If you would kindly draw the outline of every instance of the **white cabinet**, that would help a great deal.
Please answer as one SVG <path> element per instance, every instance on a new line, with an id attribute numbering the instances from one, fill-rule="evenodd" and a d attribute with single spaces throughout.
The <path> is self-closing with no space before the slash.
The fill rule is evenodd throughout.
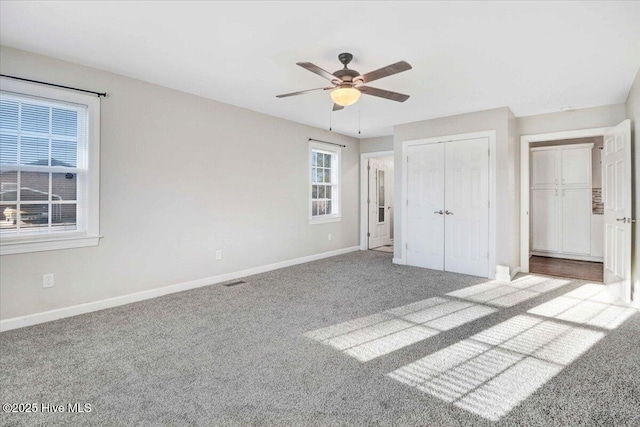
<path id="1" fill-rule="evenodd" d="M 541 188 L 537 189 L 531 189 L 532 205 L 532 209 L 531 216 L 533 224 L 532 243 L 532 248 L 534 251 L 557 252 L 560 250 L 559 241 L 559 224 L 558 219 L 559 203 L 558 190 Z"/>
<path id="2" fill-rule="evenodd" d="M 577 144 L 531 148 L 531 231 L 532 253 L 540 255 L 569 257 L 580 257 L 589 256 L 591 252 L 591 211 L 592 191 L 591 186 L 592 174 L 591 151 L 594 144 Z"/>

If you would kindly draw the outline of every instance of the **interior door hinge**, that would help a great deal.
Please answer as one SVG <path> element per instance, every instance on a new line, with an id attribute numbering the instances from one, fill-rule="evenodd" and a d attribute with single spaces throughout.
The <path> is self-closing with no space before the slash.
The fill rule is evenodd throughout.
<path id="1" fill-rule="evenodd" d="M 488 156 L 490 156 L 490 148 L 488 151 Z"/>
<path id="2" fill-rule="evenodd" d="M 367 237 L 370 237 L 370 232 L 368 232 L 367 235 Z"/>
<path id="3" fill-rule="evenodd" d="M 409 205 L 409 201 L 407 198 L 406 203 L 407 207 Z"/>
<path id="4" fill-rule="evenodd" d="M 406 249 L 408 249 L 408 243 L 406 243 L 405 246 Z"/>
<path id="5" fill-rule="evenodd" d="M 488 206 L 490 209 L 490 200 L 488 200 Z"/>

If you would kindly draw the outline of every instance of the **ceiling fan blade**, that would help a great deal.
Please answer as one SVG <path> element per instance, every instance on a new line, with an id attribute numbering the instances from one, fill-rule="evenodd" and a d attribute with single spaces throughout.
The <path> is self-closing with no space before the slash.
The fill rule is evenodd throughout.
<path id="1" fill-rule="evenodd" d="M 365 74 L 358 77 L 360 79 L 362 79 L 365 84 L 381 78 L 389 76 L 405 71 L 412 69 L 411 65 L 404 61 L 401 61 L 390 65 L 371 72 Z"/>
<path id="2" fill-rule="evenodd" d="M 278 95 L 276 97 L 278 98 L 282 98 L 286 97 L 299 95 L 316 91 L 333 89 L 333 87 L 326 87 L 324 88 L 319 88 L 301 91 L 290 93 Z"/>
<path id="3" fill-rule="evenodd" d="M 342 83 L 342 80 L 332 74 L 321 68 L 311 63 L 307 62 L 300 62 L 296 64 L 310 71 L 323 77 L 332 82 Z"/>
<path id="4" fill-rule="evenodd" d="M 360 86 L 358 89 L 364 94 L 383 98 L 399 102 L 404 102 L 411 96 L 407 95 L 398 93 L 377 88 L 365 86 Z"/>
<path id="5" fill-rule="evenodd" d="M 336 111 L 344 109 L 344 106 L 339 105 L 334 103 L 333 105 L 333 109 L 331 110 Z"/>

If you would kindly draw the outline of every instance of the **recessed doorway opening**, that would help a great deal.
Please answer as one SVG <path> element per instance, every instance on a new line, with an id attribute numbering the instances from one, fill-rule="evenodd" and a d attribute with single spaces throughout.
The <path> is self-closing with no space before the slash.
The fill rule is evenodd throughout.
<path id="1" fill-rule="evenodd" d="M 393 253 L 393 219 L 394 181 L 393 177 L 394 165 L 394 161 L 393 156 L 386 156 L 382 157 L 374 157 L 367 159 L 366 175 L 367 179 L 367 237 L 366 241 L 367 245 L 367 249 Z"/>

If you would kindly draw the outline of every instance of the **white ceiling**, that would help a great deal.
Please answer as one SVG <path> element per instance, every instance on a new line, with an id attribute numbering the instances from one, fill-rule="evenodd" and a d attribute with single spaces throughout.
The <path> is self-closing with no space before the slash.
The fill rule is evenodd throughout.
<path id="1" fill-rule="evenodd" d="M 290 2 L 80 2 L 74 1 L 0 2 L 0 40 L 1 44 L 114 72 L 279 117 L 328 129 L 331 103 L 327 91 L 276 100 L 276 94 L 326 86 L 326 81 L 294 64 L 309 61 L 331 72 L 341 68 L 336 55 L 345 51 L 355 54 L 351 67 L 364 73 L 403 59 L 412 64 L 412 70 L 374 82 L 370 85 L 412 95 L 404 104 L 363 95 L 358 104 L 333 114 L 333 131 L 358 137 L 358 114 L 361 118 L 362 138 L 392 134 L 392 125 L 509 105 L 517 117 L 558 111 L 565 106 L 580 108 L 624 102 L 640 64 L 640 2 L 630 2 Z M 109 92 L 108 87 L 93 88 Z"/>

